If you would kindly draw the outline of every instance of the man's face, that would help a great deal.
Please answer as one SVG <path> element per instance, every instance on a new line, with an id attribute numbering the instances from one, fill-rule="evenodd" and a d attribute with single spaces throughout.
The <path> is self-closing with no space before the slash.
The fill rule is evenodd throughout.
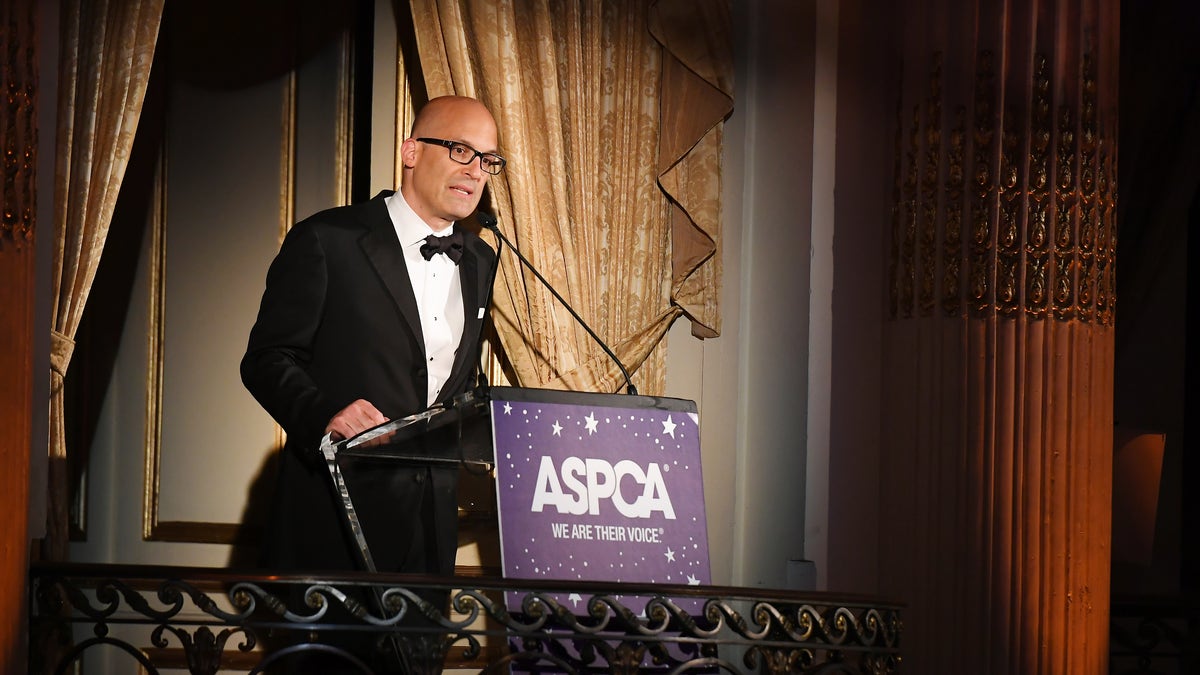
<path id="1" fill-rule="evenodd" d="M 401 150 L 405 166 L 405 175 L 401 190 L 410 207 L 436 232 L 468 216 L 476 209 L 490 174 L 482 170 L 479 157 L 474 157 L 468 165 L 461 164 L 451 159 L 449 149 L 441 145 L 419 142 L 414 138 L 427 137 L 463 143 L 481 152 L 497 152 L 497 130 L 491 115 L 482 105 L 475 102 L 455 102 L 440 107 L 420 122 L 412 137 L 404 141 Z"/>

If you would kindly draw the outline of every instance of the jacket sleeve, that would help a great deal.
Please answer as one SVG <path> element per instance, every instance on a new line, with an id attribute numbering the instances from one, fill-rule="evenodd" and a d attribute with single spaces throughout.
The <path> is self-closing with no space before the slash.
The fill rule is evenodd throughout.
<path id="1" fill-rule="evenodd" d="M 311 374 L 310 369 L 317 332 L 321 324 L 326 298 L 328 275 L 326 256 L 316 229 L 311 221 L 298 223 L 289 233 L 269 269 L 258 315 L 249 337 L 247 350 L 240 364 L 241 380 L 252 395 L 289 435 L 289 446 L 307 450 L 316 448 L 328 422 L 340 408 L 325 395 Z"/>

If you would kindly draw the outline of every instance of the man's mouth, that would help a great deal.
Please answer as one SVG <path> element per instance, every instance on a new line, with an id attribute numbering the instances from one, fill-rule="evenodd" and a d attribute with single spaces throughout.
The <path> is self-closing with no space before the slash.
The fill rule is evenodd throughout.
<path id="1" fill-rule="evenodd" d="M 450 189 L 464 196 L 468 197 L 473 194 L 473 190 L 466 186 L 460 185 L 453 185 Z"/>

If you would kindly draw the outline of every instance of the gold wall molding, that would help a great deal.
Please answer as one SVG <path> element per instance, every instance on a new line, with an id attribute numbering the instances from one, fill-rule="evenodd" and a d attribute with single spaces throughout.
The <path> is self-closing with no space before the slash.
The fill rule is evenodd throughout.
<path id="1" fill-rule="evenodd" d="M 888 314 L 891 319 L 933 316 L 938 309 L 945 317 L 1026 315 L 1036 319 L 1075 320 L 1107 326 L 1113 323 L 1116 226 L 1115 139 L 1105 136 L 1097 119 L 1097 76 L 1093 54 L 1084 52 L 1079 60 L 1078 72 L 1056 75 L 1047 54 L 1035 53 L 1026 90 L 1008 90 L 995 70 L 995 55 L 983 49 L 976 56 L 969 101 L 946 100 L 943 52 L 930 54 L 923 101 L 909 107 L 897 101 L 888 272 Z M 969 234 L 964 237 L 964 213 Z"/>
<path id="2" fill-rule="evenodd" d="M 168 279 L 167 258 L 170 216 L 168 181 L 171 154 L 165 134 L 159 152 L 153 186 L 148 226 L 150 231 L 147 325 L 147 373 L 144 440 L 143 505 L 142 538 L 146 541 L 238 545 L 255 544 L 261 534 L 258 524 L 160 519 L 161 476 L 164 459 L 170 461 L 163 442 L 163 403 Z M 282 98 L 279 146 L 279 202 L 278 239 L 281 243 L 295 218 L 298 116 L 297 75 L 294 69 L 282 76 L 280 84 Z M 282 428 L 274 424 L 275 448 L 282 448 L 286 439 Z"/>
<path id="3" fill-rule="evenodd" d="M 270 85 L 278 88 L 279 102 L 268 114 L 279 122 L 278 140 L 273 127 L 266 141 L 279 156 L 271 159 L 270 170 L 252 172 L 235 164 L 216 167 L 212 171 L 240 171 L 247 184 L 262 184 L 270 192 L 274 205 L 271 226 L 280 244 L 297 219 L 313 208 L 347 203 L 351 195 L 354 127 L 353 98 L 356 85 L 354 66 L 355 36 L 351 30 L 341 30 L 326 49 L 308 61 L 297 62 Z M 185 313 L 188 309 L 168 302 L 167 288 L 190 283 L 180 272 L 168 269 L 168 243 L 188 221 L 179 214 L 195 207 L 169 195 L 171 168 L 175 164 L 173 189 L 180 190 L 180 180 L 206 180 L 177 147 L 173 152 L 166 140 L 171 132 L 164 134 L 152 191 L 148 261 L 147 360 L 141 535 L 144 541 L 238 545 L 255 543 L 262 530 L 258 522 L 213 522 L 205 518 L 164 520 L 161 507 L 165 502 L 169 513 L 175 493 L 170 480 L 184 462 L 174 460 L 191 449 L 171 446 L 171 422 L 189 411 L 169 410 L 171 368 L 164 368 L 169 353 L 176 364 L 189 358 L 186 344 L 168 343 L 167 323 L 176 312 Z M 201 398 L 187 402 L 196 410 L 216 415 L 223 403 Z M 273 424 L 273 452 L 279 452 L 286 439 L 282 427 Z M 215 332 L 223 336 L 250 328 L 246 326 L 220 326 Z M 311 197 L 315 188 L 320 195 L 328 195 L 331 203 Z M 172 129 L 171 110 L 167 111 L 166 129 Z M 175 316 L 175 321 L 185 322 L 187 317 Z M 207 486 L 197 485 L 190 489 L 205 490 Z M 331 96 L 314 96 L 318 90 Z M 219 144 L 228 139 L 212 139 Z"/>
<path id="4" fill-rule="evenodd" d="M 239 545 L 253 544 L 260 535 L 257 527 L 241 523 L 226 523 L 187 521 L 164 521 L 159 518 L 161 468 L 164 456 L 162 437 L 166 308 L 168 193 L 167 187 L 168 147 L 164 137 L 158 154 L 150 204 L 149 227 L 151 240 L 149 250 L 149 301 L 147 311 L 147 370 L 144 438 L 143 507 L 142 536 L 145 541 L 178 542 Z M 285 127 L 285 137 L 289 135 L 290 127 Z M 192 486 L 199 490 L 204 486 Z"/>
<path id="5" fill-rule="evenodd" d="M 354 93 L 357 87 L 356 80 L 357 74 L 353 67 L 354 37 L 350 30 L 340 32 L 337 41 L 339 75 L 337 79 L 336 92 L 335 146 L 334 177 L 335 182 L 334 191 L 336 203 L 340 205 L 350 204 L 351 199 L 351 185 L 353 177 L 354 155 L 353 140 L 355 133 L 354 122 Z"/>

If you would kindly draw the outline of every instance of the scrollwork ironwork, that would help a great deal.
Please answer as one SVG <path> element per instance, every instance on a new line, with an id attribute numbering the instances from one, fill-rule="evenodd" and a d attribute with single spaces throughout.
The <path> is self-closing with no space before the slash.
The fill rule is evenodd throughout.
<path id="1" fill-rule="evenodd" d="M 786 673 L 896 673 L 899 664 L 900 608 L 885 603 L 841 602 L 826 596 L 697 587 L 584 583 L 572 588 L 530 581 L 445 579 L 433 577 L 358 576 L 318 579 L 296 577 L 246 578 L 221 570 L 56 564 L 33 567 L 33 635 L 69 624 L 88 625 L 96 636 L 66 650 L 55 672 L 63 672 L 96 645 L 115 645 L 151 673 L 167 667 L 208 675 L 228 669 L 233 654 L 253 662 L 252 673 L 282 661 L 331 654 L 367 674 L 375 661 L 328 636 L 363 634 L 397 654 L 409 673 L 431 672 L 446 668 L 477 668 L 485 672 L 506 672 L 508 666 L 549 668 L 571 673 L 599 668 L 616 673 L 708 671 Z M 570 593 L 587 594 L 581 614 L 559 600 Z M 445 596 L 447 611 L 426 599 Z M 174 653 L 170 664 L 154 660 L 165 653 Z"/>
<path id="2" fill-rule="evenodd" d="M 1200 628 L 1188 617 L 1195 614 L 1195 608 L 1185 604 L 1165 603 L 1158 599 L 1145 602 L 1116 600 L 1112 604 L 1110 622 L 1110 672 L 1114 675 L 1150 675 L 1154 673 L 1185 673 L 1196 672 L 1200 662 L 1194 647 L 1200 640 Z"/>

